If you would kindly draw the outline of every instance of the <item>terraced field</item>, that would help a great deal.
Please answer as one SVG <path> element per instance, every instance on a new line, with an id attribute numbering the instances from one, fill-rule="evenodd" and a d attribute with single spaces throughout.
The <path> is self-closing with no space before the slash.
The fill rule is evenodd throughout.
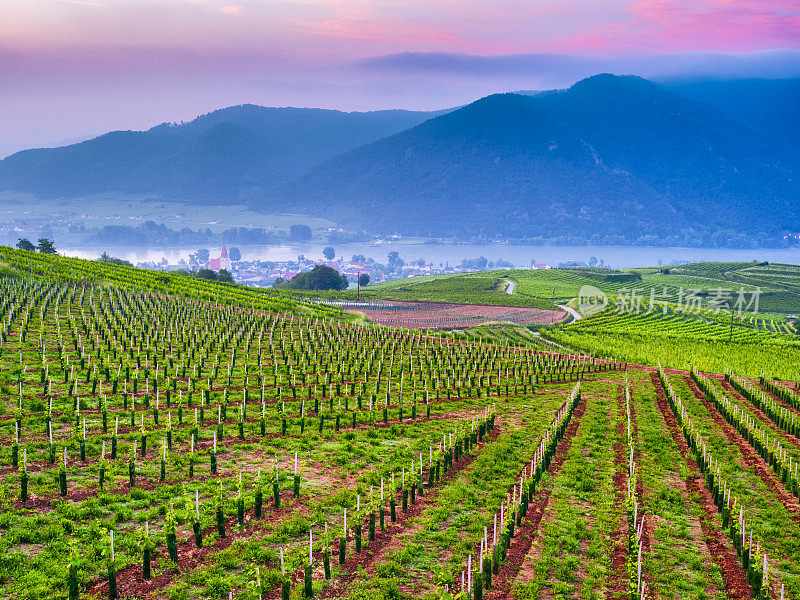
<path id="1" fill-rule="evenodd" d="M 546 337 L 564 347 L 590 353 L 595 356 L 616 358 L 653 367 L 660 363 L 671 368 L 690 370 L 693 366 L 704 371 L 722 373 L 729 367 L 735 372 L 750 377 L 758 377 L 763 373 L 781 379 L 793 380 L 800 369 L 800 341 L 793 332 L 777 333 L 743 326 L 736 320 L 734 324 L 677 314 L 619 314 L 611 309 L 575 323 L 557 327 L 546 332 Z"/>

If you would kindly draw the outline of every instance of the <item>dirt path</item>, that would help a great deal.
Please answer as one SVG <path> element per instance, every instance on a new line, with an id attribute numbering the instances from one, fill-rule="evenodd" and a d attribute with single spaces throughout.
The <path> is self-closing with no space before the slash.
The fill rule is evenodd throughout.
<path id="1" fill-rule="evenodd" d="M 565 304 L 560 304 L 556 306 L 558 306 L 563 310 L 569 313 L 573 318 L 573 322 L 583 319 L 583 316 L 579 313 Z"/>

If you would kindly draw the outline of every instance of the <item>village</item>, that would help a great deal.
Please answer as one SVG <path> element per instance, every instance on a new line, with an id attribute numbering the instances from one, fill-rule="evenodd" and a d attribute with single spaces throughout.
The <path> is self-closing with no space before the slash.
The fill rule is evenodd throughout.
<path id="1" fill-rule="evenodd" d="M 483 257 L 462 260 L 460 264 L 435 263 L 420 259 L 407 262 L 395 251 L 388 252 L 385 263 L 359 253 L 350 257 L 338 256 L 332 246 L 323 249 L 324 259 L 315 261 L 301 254 L 294 260 L 280 261 L 244 260 L 239 249 L 233 246 L 229 248 L 223 244 L 218 254 L 205 249 L 201 249 L 189 255 L 189 260 L 182 259 L 176 264 L 170 264 L 165 258 L 158 262 L 139 262 L 135 266 L 152 270 L 172 271 L 181 269 L 196 272 L 207 269 L 216 273 L 226 271 L 231 274 L 235 282 L 254 287 L 270 287 L 283 281 L 288 281 L 298 274 L 309 271 L 319 264 L 331 267 L 347 277 L 354 288 L 360 275 L 368 275 L 371 284 L 403 278 L 477 271 L 502 268 L 515 268 L 519 266 L 503 260 L 490 261 Z M 533 263 L 525 268 L 536 269 L 550 269 L 550 264 Z"/>

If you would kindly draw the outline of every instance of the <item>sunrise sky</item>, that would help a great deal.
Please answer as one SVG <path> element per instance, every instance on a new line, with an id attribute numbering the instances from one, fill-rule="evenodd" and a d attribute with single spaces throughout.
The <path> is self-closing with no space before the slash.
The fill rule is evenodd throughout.
<path id="1" fill-rule="evenodd" d="M 290 1 L 254 0 L 3 0 L 0 15 L 0 156 L 27 146 L 47 145 L 112 129 L 145 128 L 164 121 L 181 121 L 222 106 L 247 102 L 268 105 L 318 106 L 354 110 L 381 108 L 436 108 L 464 103 L 491 92 L 565 86 L 586 75 L 606 70 L 661 77 L 689 74 L 732 76 L 800 76 L 800 4 L 795 0 L 319 0 Z"/>

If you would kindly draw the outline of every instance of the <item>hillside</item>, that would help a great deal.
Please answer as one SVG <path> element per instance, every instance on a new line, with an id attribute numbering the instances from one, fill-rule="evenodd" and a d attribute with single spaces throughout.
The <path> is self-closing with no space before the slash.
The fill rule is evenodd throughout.
<path id="1" fill-rule="evenodd" d="M 298 108 L 271 108 L 249 105 L 226 108 L 201 116 L 185 124 L 163 124 L 146 131 L 117 131 L 77 144 L 58 148 L 25 150 L 0 161 L 0 189 L 37 193 L 46 196 L 78 196 L 110 191 L 151 195 L 174 200 L 186 200 L 200 204 L 223 204 L 263 197 L 266 190 L 297 177 L 321 161 L 348 150 L 414 126 L 438 113 L 416 112 L 398 110 L 346 113 L 333 110 Z"/>
<path id="2" fill-rule="evenodd" d="M 685 97 L 713 105 L 741 124 L 793 146 L 796 151 L 800 145 L 800 112 L 797 108 L 800 104 L 800 77 L 790 79 L 754 79 L 723 81 L 686 81 L 665 83 L 665 87 Z"/>
<path id="3" fill-rule="evenodd" d="M 581 81 L 567 90 L 528 96 L 509 94 L 490 96 L 401 133 L 338 156 L 313 169 L 304 179 L 282 190 L 285 203 L 310 202 L 309 210 L 348 224 L 378 231 L 392 229 L 414 235 L 475 235 L 553 239 L 575 243 L 655 243 L 729 245 L 773 242 L 786 230 L 797 230 L 796 156 L 710 106 L 681 97 L 641 78 L 600 75 Z"/>

